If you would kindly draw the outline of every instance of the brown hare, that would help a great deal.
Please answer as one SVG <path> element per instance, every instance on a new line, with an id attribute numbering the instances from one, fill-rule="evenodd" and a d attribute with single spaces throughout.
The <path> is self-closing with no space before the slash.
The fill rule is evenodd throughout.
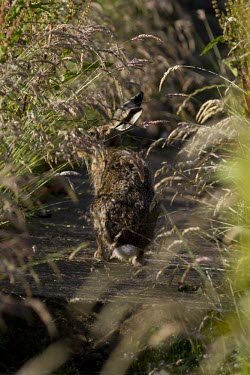
<path id="1" fill-rule="evenodd" d="M 90 173 L 94 191 L 94 199 L 91 208 L 94 229 L 97 237 L 98 248 L 94 257 L 109 259 L 116 258 L 129 261 L 135 265 L 140 265 L 142 260 L 145 247 L 149 244 L 152 239 L 158 214 L 158 209 L 150 174 L 145 161 L 137 152 L 116 148 L 120 143 L 120 133 L 131 127 L 139 117 L 142 110 L 141 105 L 144 93 L 140 93 L 128 101 L 119 109 L 115 112 L 114 117 L 110 124 L 98 127 L 89 132 L 92 136 L 92 150 L 90 158 Z"/>

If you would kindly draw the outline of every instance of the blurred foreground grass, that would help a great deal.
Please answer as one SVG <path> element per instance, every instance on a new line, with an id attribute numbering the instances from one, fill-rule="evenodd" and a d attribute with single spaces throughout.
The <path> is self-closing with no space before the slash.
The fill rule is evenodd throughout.
<path id="1" fill-rule="evenodd" d="M 129 40 L 117 44 L 114 28 L 103 25 L 102 12 L 106 3 L 64 1 L 59 8 L 57 2 L 21 1 L 11 2 L 3 0 L 1 4 L 1 65 L 0 69 L 1 97 L 1 150 L 0 171 L 1 197 L 1 274 L 13 283 L 17 280 L 22 281 L 27 298 L 17 302 L 6 296 L 1 297 L 1 310 L 3 314 L 11 308 L 25 309 L 30 306 L 40 317 L 52 338 L 56 337 L 54 320 L 40 301 L 32 298 L 32 293 L 22 271 L 23 266 L 32 259 L 32 250 L 28 246 L 25 219 L 26 210 L 41 204 L 36 194 L 57 171 L 79 164 L 74 147 L 70 150 L 66 133 L 81 127 L 83 131 L 110 118 L 114 109 L 123 98 L 143 85 L 149 98 L 157 94 L 160 74 L 165 73 L 161 86 L 165 93 L 173 92 L 177 99 L 172 108 L 177 109 L 183 96 L 175 95 L 179 89 L 186 98 L 178 113 L 184 121 L 192 119 L 198 109 L 194 97 L 205 90 L 205 79 L 196 73 L 192 60 L 186 69 L 192 72 L 185 75 L 185 67 L 174 70 L 173 66 L 189 57 L 190 51 L 194 53 L 195 41 L 189 20 L 172 23 L 168 30 L 169 45 L 163 31 L 151 36 L 154 30 L 148 30 L 153 8 L 154 21 L 163 27 L 162 11 L 170 18 L 177 13 L 179 18 L 182 10 L 173 2 L 136 2 L 133 7 L 122 2 L 124 26 L 135 33 L 133 19 L 139 14 L 140 33 Z M 172 186 L 181 186 L 180 194 L 185 195 L 185 187 L 193 185 L 195 193 L 191 198 L 202 201 L 202 193 L 214 198 L 208 205 L 210 230 L 201 232 L 217 243 L 218 232 L 231 255 L 230 270 L 225 277 L 228 304 L 221 310 L 187 314 L 186 306 L 168 303 L 136 308 L 119 303 L 102 306 L 84 306 L 74 313 L 83 318 L 83 326 L 89 318 L 91 322 L 90 334 L 94 351 L 112 339 L 110 351 L 101 357 L 100 374 L 145 373 L 150 374 L 186 373 L 223 374 L 250 373 L 249 321 L 250 313 L 249 286 L 249 226 L 250 157 L 249 126 L 250 106 L 249 47 L 250 33 L 249 26 L 250 8 L 247 0 L 229 0 L 224 13 L 220 12 L 216 1 L 212 1 L 223 32 L 223 38 L 230 48 L 227 63 L 236 75 L 235 81 L 223 76 L 222 62 L 217 60 L 215 75 L 201 67 L 197 67 L 213 81 L 207 88 L 218 92 L 217 97 L 201 106 L 195 123 L 184 123 L 171 133 L 172 125 L 164 128 L 165 134 L 162 143 L 168 145 L 177 141 L 185 141 L 171 177 L 164 175 L 168 166 L 165 162 L 156 174 L 165 177 L 157 184 L 161 194 Z M 21 366 L 18 374 L 52 374 L 70 358 L 72 342 L 58 340 L 47 345 L 43 352 Z M 185 247 L 194 261 L 191 265 L 205 275 L 185 236 L 190 227 L 181 231 L 173 226 L 169 231 L 175 231 L 180 245 Z M 146 118 L 152 120 L 153 104 L 149 102 Z M 73 364 L 60 373 L 78 373 Z M 162 249 L 167 253 L 173 244 L 166 246 L 163 239 Z M 167 118 L 172 118 L 176 124 L 178 117 L 173 111 Z M 162 104 L 159 118 L 166 119 Z M 78 344 L 89 342 L 83 334 Z M 152 69 L 159 80 L 153 82 Z M 97 18 L 91 18 L 91 5 Z M 210 282 L 211 295 L 217 297 Z M 57 322 L 64 323 L 64 317 L 60 316 Z M 213 40 L 211 50 L 219 43 Z M 240 229 L 233 236 L 232 228 Z M 112 20 L 106 20 L 112 27 Z M 170 80 L 170 73 L 176 77 Z M 215 195 L 219 189 L 221 196 Z M 161 52 L 165 47 L 168 53 Z M 152 55 L 156 59 L 151 63 Z M 167 233 L 165 226 L 162 233 Z"/>

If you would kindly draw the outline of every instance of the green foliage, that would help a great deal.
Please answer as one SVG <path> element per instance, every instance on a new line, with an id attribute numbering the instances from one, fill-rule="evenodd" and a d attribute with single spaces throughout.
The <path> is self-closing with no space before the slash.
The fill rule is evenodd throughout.
<path id="1" fill-rule="evenodd" d="M 77 153 L 77 142 L 69 142 L 69 133 L 80 128 L 83 132 L 91 126 L 100 124 L 110 118 L 118 100 L 122 97 L 123 82 L 134 77 L 144 64 L 129 63 L 124 48 L 121 50 L 112 33 L 106 26 L 102 26 L 96 21 L 91 23 L 87 17 L 91 1 L 62 1 L 59 6 L 58 1 L 12 1 L 2 0 L 0 11 L 0 121 L 1 128 L 0 159 L 0 224 L 2 230 L 0 234 L 0 272 L 3 278 L 10 278 L 11 282 L 21 281 L 27 295 L 31 295 L 31 289 L 25 281 L 24 266 L 25 261 L 32 265 L 32 249 L 22 241 L 27 235 L 25 215 L 32 210 L 41 208 L 40 198 L 46 191 L 46 184 L 56 173 L 66 167 L 74 168 L 79 161 Z M 16 231 L 15 236 L 11 231 L 14 227 Z M 35 272 L 32 277 L 37 281 Z"/>
<path id="2" fill-rule="evenodd" d="M 138 1 L 132 9 L 131 4 L 117 2 L 122 12 L 113 9 L 114 2 L 99 1 L 98 5 L 107 5 L 116 25 L 120 25 L 122 14 L 127 35 L 135 34 L 139 24 L 126 22 L 126 16 L 133 20 L 136 16 L 143 34 L 133 38 L 131 46 L 125 41 L 121 49 L 117 44 L 113 34 L 102 22 L 94 22 L 87 19 L 90 1 L 86 4 L 81 1 L 62 1 L 59 7 L 57 1 L 2 1 L 0 16 L 0 110 L 1 135 L 0 154 L 0 173 L 1 201 L 0 208 L 2 222 L 10 223 L 21 231 L 25 231 L 25 220 L 20 205 L 31 207 L 32 195 L 58 170 L 67 164 L 72 166 L 78 162 L 76 145 L 69 142 L 68 134 L 80 128 L 85 130 L 94 124 L 98 124 L 111 116 L 113 105 L 122 95 L 122 91 L 143 83 L 147 89 L 148 97 L 155 95 L 159 74 L 167 68 L 162 84 L 170 71 L 171 62 L 183 61 L 192 48 L 193 41 L 188 24 L 183 24 L 178 30 L 173 22 L 169 24 L 169 44 L 155 37 L 159 44 L 154 51 L 154 65 L 150 65 L 145 74 L 144 66 L 151 57 L 147 43 L 153 36 L 148 33 L 149 24 L 154 30 L 151 5 Z M 212 360 L 202 368 L 216 371 L 221 363 L 235 348 L 239 353 L 238 360 L 241 364 L 243 373 L 249 373 L 249 351 L 248 347 L 250 306 L 249 291 L 250 282 L 248 269 L 250 242 L 249 231 L 250 223 L 249 202 L 250 180 L 249 175 L 250 155 L 249 133 L 244 132 L 238 147 L 245 152 L 235 154 L 232 164 L 223 164 L 232 190 L 238 193 L 241 209 L 230 206 L 235 221 L 227 225 L 241 224 L 242 230 L 233 271 L 227 274 L 232 293 L 235 310 L 225 321 L 226 330 L 218 328 L 218 334 L 209 336 L 215 345 L 210 351 Z M 228 43 L 230 64 L 236 70 L 242 102 L 236 101 L 240 108 L 233 123 L 233 128 L 237 130 L 243 121 L 245 128 L 249 127 L 250 106 L 249 47 L 250 34 L 249 23 L 249 5 L 247 1 L 227 1 L 225 14 L 219 11 L 214 1 L 217 15 L 224 34 L 212 40 L 202 51 L 203 55 L 221 43 Z M 221 147 L 224 140 L 229 143 L 237 140 L 234 132 L 219 122 L 212 126 L 198 126 L 197 136 L 193 138 L 192 151 L 189 143 L 186 151 L 181 149 L 186 158 L 185 162 L 181 161 L 185 168 L 175 171 L 175 177 L 184 177 L 183 170 L 196 173 L 186 181 L 196 184 L 198 195 L 206 190 L 213 195 L 214 176 L 218 176 L 217 164 L 212 159 L 219 149 L 221 153 L 219 160 L 228 159 L 229 147 Z M 164 343 L 153 349 L 146 349 L 135 364 L 135 371 L 146 371 L 149 361 L 156 368 L 162 360 L 167 364 L 174 363 L 171 369 L 181 372 L 196 368 L 206 350 L 199 340 L 182 339 L 169 345 Z M 226 97 L 224 103 L 216 101 L 203 108 L 198 117 L 205 121 L 215 113 L 234 112 Z M 159 7 L 153 12 L 160 27 L 165 27 L 166 3 L 154 2 Z M 187 90 L 187 78 L 178 64 L 178 77 L 169 83 Z M 206 89 L 204 85 L 197 90 L 192 88 L 192 94 L 187 95 L 181 108 L 185 120 L 186 113 L 183 109 L 193 97 Z M 19 272 L 24 261 L 12 260 L 6 263 L 13 274 L 13 268 Z M 11 249 L 22 259 L 23 247 L 15 242 Z M 128 48 L 131 56 L 137 55 L 137 42 L 139 42 L 139 59 L 127 58 L 124 48 Z M 225 78 L 227 91 L 236 88 L 237 84 Z M 1 256 L 6 260 L 5 236 L 0 247 Z M 196 146 L 199 152 L 195 162 L 188 158 Z M 218 80 L 206 88 L 221 90 L 226 85 L 218 85 Z M 218 359 L 216 354 L 225 342 L 225 353 Z M 200 82 L 190 68 L 190 82 Z M 186 140 L 188 131 L 193 131 L 194 125 L 181 134 Z M 74 366 L 66 368 L 64 373 L 74 373 Z M 0 266 L 1 273 L 7 275 L 9 269 Z M 220 129 L 228 136 L 221 141 Z M 152 84 L 152 68 L 157 78 Z M 167 57 L 162 57 L 163 48 L 168 53 Z M 212 207 L 215 216 L 220 208 Z M 221 79 L 221 75 L 215 74 L 216 79 Z M 195 108 L 190 104 L 191 113 Z M 144 15 L 147 22 L 142 22 Z M 243 120 L 237 116 L 241 113 Z"/>
<path id="3" fill-rule="evenodd" d="M 213 48 L 214 46 L 219 44 L 220 43 L 225 43 L 225 39 L 224 36 L 221 35 L 219 36 L 208 43 L 206 47 L 205 47 L 201 53 L 201 55 L 204 55 L 205 54 Z"/>
<path id="4" fill-rule="evenodd" d="M 3 0 L 0 17 L 3 21 L 1 28 L 3 41 L 2 54 L 2 63 L 0 67 L 1 103 L 1 119 L 3 141 L 0 147 L 1 154 L 6 156 L 8 162 L 26 165 L 30 172 L 43 161 L 52 167 L 61 162 L 72 163 L 76 162 L 75 149 L 66 155 L 63 151 L 67 142 L 65 132 L 78 127 L 87 128 L 107 110 L 107 103 L 102 99 L 98 104 L 93 93 L 97 92 L 99 96 L 109 91 L 113 97 L 114 90 L 109 90 L 123 69 L 117 63 L 122 63 L 126 67 L 125 55 L 119 57 L 119 47 L 112 39 L 114 35 L 104 26 L 82 24 L 86 23 L 86 10 L 83 3 L 76 1 L 64 1 L 59 8 L 57 2 L 28 2 L 18 1 L 11 4 Z M 98 88 L 102 79 L 102 89 Z M 7 161 L 3 160 L 2 165 Z"/>
<path id="5" fill-rule="evenodd" d="M 249 14 L 249 2 L 246 0 L 228 0 L 225 4 L 225 12 L 220 11 L 216 0 L 214 0 L 213 3 L 218 19 L 223 31 L 223 37 L 230 48 L 229 55 L 227 62 L 233 72 L 240 80 L 244 91 L 243 96 L 243 111 L 246 117 L 250 118 L 250 88 L 249 59 L 249 43 L 250 37 Z"/>
<path id="6" fill-rule="evenodd" d="M 180 374 L 185 373 L 188 371 L 195 371 L 205 351 L 205 347 L 200 340 L 188 338 L 184 339 L 173 338 L 171 342 L 159 344 L 156 348 L 148 348 L 143 351 L 132 365 L 128 372 L 132 374 L 147 373 L 148 368 L 155 369 L 155 371 L 160 371 L 161 368 L 167 370 L 171 371 L 171 373 Z"/>

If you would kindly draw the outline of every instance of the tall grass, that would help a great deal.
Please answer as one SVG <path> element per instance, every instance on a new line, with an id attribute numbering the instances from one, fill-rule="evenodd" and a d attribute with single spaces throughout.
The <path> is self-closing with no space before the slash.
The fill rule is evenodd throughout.
<path id="1" fill-rule="evenodd" d="M 146 61 L 128 58 L 124 49 L 119 46 L 112 31 L 106 26 L 102 26 L 95 21 L 91 22 L 88 17 L 91 2 L 70 1 L 56 2 L 25 1 L 19 0 L 13 2 L 2 0 L 0 11 L 0 62 L 0 123 L 1 127 L 0 162 L 0 193 L 1 197 L 0 208 L 1 227 L 0 236 L 0 266 L 1 280 L 6 279 L 12 285 L 19 281 L 23 287 L 24 294 L 30 298 L 30 306 L 34 308 L 37 304 L 32 298 L 32 291 L 25 275 L 26 264 L 31 264 L 33 251 L 28 242 L 28 232 L 26 226 L 26 212 L 40 207 L 40 197 L 46 193 L 46 183 L 59 171 L 67 167 L 73 168 L 79 162 L 74 146 L 67 138 L 67 133 L 81 128 L 83 132 L 91 126 L 107 121 L 111 116 L 114 108 L 123 98 L 123 82 L 134 78 L 134 85 L 141 85 L 135 74 L 141 70 Z M 9 305 L 4 295 L 0 295 L 1 312 L 8 311 Z M 45 309 L 37 309 L 46 324 L 52 321 Z M 34 269 L 30 268 L 30 272 L 36 283 L 38 277 Z M 62 344 L 62 352 L 66 348 Z M 60 365 L 56 361 L 55 368 Z"/>
<path id="2" fill-rule="evenodd" d="M 222 245 L 221 250 L 225 245 L 230 254 L 230 270 L 226 275 L 225 283 L 227 290 L 227 301 L 231 307 L 228 313 L 224 312 L 223 324 L 218 324 L 216 336 L 207 347 L 208 357 L 201 362 L 199 373 L 209 374 L 222 373 L 237 373 L 248 374 L 250 369 L 249 360 L 249 279 L 248 275 L 249 247 L 249 122 L 249 42 L 250 38 L 249 21 L 250 8 L 247 1 L 227 1 L 225 13 L 220 11 L 217 2 L 212 1 L 221 26 L 223 30 L 223 38 L 230 48 L 226 62 L 236 77 L 235 81 L 221 76 L 222 86 L 217 86 L 219 91 L 225 85 L 226 91 L 221 93 L 221 99 L 209 100 L 201 106 L 196 118 L 198 124 L 183 123 L 169 135 L 166 143 L 185 142 L 179 153 L 179 162 L 173 178 L 182 183 L 181 192 L 185 183 L 194 185 L 196 192 L 194 199 L 200 200 L 200 194 L 209 194 L 213 199 L 209 201 L 212 214 L 209 219 L 213 229 L 212 235 L 213 239 L 220 238 Z M 164 75 L 160 85 L 160 89 L 165 81 L 170 79 L 169 75 L 175 74 L 176 69 L 194 69 L 203 70 L 203 68 L 191 66 L 176 66 L 169 69 Z M 190 98 L 197 94 L 195 91 L 189 95 L 180 108 L 182 110 Z M 160 188 L 167 189 L 169 185 L 161 183 Z M 211 46 L 219 41 L 211 41 Z M 205 71 L 211 75 L 216 73 Z M 171 179 L 166 180 L 169 184 Z"/>
<path id="3" fill-rule="evenodd" d="M 53 336 L 55 332 L 53 322 L 45 310 L 32 299 L 32 293 L 23 273 L 24 265 L 31 260 L 32 252 L 27 243 L 24 207 L 31 209 L 39 201 L 35 194 L 56 171 L 78 163 L 77 144 L 70 135 L 84 133 L 89 127 L 109 120 L 116 105 L 143 83 L 142 89 L 150 96 L 156 95 L 160 75 L 166 72 L 160 84 L 164 94 L 175 93 L 172 97 L 178 99 L 167 110 L 179 109 L 178 114 L 170 114 L 172 118 L 185 121 L 172 132 L 172 125 L 166 128 L 170 133 L 168 137 L 151 146 L 151 150 L 161 142 L 166 146 L 180 142 L 185 143 L 177 155 L 177 161 L 172 171 L 166 162 L 156 173 L 157 191 L 162 198 L 168 189 L 175 187 L 172 203 L 181 196 L 184 201 L 193 200 L 203 215 L 204 221 L 191 223 L 188 227 L 178 228 L 165 209 L 164 214 L 169 223 L 163 227 L 157 240 L 163 239 L 160 252 L 165 254 L 166 263 L 164 269 L 157 269 L 156 280 L 160 279 L 169 265 L 169 258 L 174 254 L 186 263 L 180 283 L 180 290 L 184 290 L 188 274 L 193 268 L 198 271 L 205 285 L 201 292 L 206 311 L 192 309 L 169 300 L 164 293 L 142 307 L 118 297 L 116 303 L 104 305 L 92 326 L 90 336 L 95 348 L 119 333 L 120 340 L 101 370 L 101 374 L 124 374 L 130 369 L 136 368 L 136 359 L 148 351 L 160 356 L 171 352 L 174 342 L 188 341 L 192 350 L 199 347 L 193 368 L 202 373 L 216 373 L 236 348 L 238 356 L 236 364 L 240 364 L 244 374 L 249 372 L 248 348 L 249 330 L 248 264 L 249 254 L 248 172 L 249 164 L 248 122 L 249 112 L 249 33 L 248 20 L 249 6 L 246 1 L 228 1 L 225 14 L 221 13 L 215 0 L 214 6 L 223 30 L 223 37 L 229 46 L 230 65 L 233 71 L 236 66 L 237 82 L 222 75 L 226 72 L 218 62 L 215 74 L 203 68 L 195 69 L 190 53 L 196 47 L 190 19 L 172 23 L 168 30 L 151 35 L 147 28 L 154 8 L 154 26 L 165 28 L 162 13 L 170 18 L 181 10 L 174 1 L 164 2 L 154 1 L 146 3 L 137 0 L 134 7 L 124 2 L 120 3 L 120 13 L 125 21 L 124 25 L 133 35 L 120 45 L 116 40 L 113 30 L 99 21 L 103 10 L 101 4 L 95 4 L 96 20 L 91 19 L 91 2 L 62 2 L 60 7 L 54 2 L 47 3 L 22 1 L 11 2 L 3 0 L 1 5 L 0 96 L 1 149 L 0 169 L 2 230 L 0 252 L 2 277 L 9 278 L 11 284 L 20 279 L 28 298 L 25 302 L 38 311 Z M 230 313 L 225 312 L 223 294 L 215 287 L 206 266 L 210 256 L 198 257 L 192 235 L 215 242 L 224 260 L 223 248 L 234 252 L 231 269 L 226 278 L 226 307 L 230 307 Z M 19 373 L 41 373 L 45 362 L 49 363 L 46 374 L 54 371 L 70 357 L 67 343 L 59 342 L 48 347 L 43 354 L 25 364 Z M 98 278 L 92 273 L 84 285 L 86 296 L 92 283 L 97 283 L 95 299 L 101 297 L 105 290 L 127 280 L 118 265 L 110 276 L 101 271 Z M 196 71 L 203 72 L 211 78 L 210 90 L 217 90 L 220 96 L 201 105 L 194 123 L 187 122 L 196 112 L 197 102 L 193 99 L 204 91 L 206 78 Z M 213 324 L 211 337 L 205 332 L 205 344 L 197 339 L 206 323 L 221 314 L 228 329 L 224 331 Z M 165 371 L 176 367 L 152 361 L 148 372 Z M 94 307 L 90 304 L 80 308 L 80 313 L 89 315 Z M 128 22 L 139 14 L 140 34 L 137 35 L 138 24 Z M 139 288 L 135 285 L 127 294 L 136 298 Z M 2 310 L 10 303 L 2 296 Z M 178 249 L 185 250 L 189 257 L 187 261 Z M 149 105 L 147 115 L 150 120 L 153 107 Z M 153 52 L 149 53 L 149 43 L 154 40 Z M 175 353 L 175 364 L 183 359 Z M 114 16 L 113 4 L 108 3 L 110 12 Z M 152 69 L 158 78 L 153 82 Z M 233 234 L 240 233 L 240 242 Z M 179 88 L 183 95 L 175 95 Z M 118 15 L 113 22 L 120 22 Z M 140 279 L 140 272 L 133 277 Z M 143 369 L 148 365 L 146 357 Z M 185 101 L 179 104 L 184 95 Z M 33 272 L 34 280 L 38 276 Z"/>

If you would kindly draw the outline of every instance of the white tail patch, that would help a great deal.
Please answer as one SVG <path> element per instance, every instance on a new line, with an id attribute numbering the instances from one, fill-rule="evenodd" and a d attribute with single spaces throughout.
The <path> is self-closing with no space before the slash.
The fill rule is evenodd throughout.
<path id="1" fill-rule="evenodd" d="M 111 259 L 117 258 L 118 259 L 122 261 L 128 261 L 133 263 L 139 254 L 139 249 L 132 245 L 128 244 L 116 248 L 114 249 L 110 258 Z"/>

